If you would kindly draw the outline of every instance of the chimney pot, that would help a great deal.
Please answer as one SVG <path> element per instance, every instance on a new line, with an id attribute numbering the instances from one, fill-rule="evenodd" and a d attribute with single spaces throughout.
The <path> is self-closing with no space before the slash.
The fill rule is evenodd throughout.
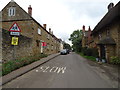
<path id="1" fill-rule="evenodd" d="M 83 31 L 85 31 L 85 26 L 83 24 Z"/>
<path id="2" fill-rule="evenodd" d="M 43 26 L 45 30 L 47 25 L 45 24 L 43 24 L 43 25 Z"/>
<path id="3" fill-rule="evenodd" d="M 89 25 L 88 31 L 91 31 L 91 29 Z"/>
<path id="4" fill-rule="evenodd" d="M 32 9 L 31 5 L 29 5 L 28 9 L 28 13 L 31 17 L 32 15 Z"/>
<path id="5" fill-rule="evenodd" d="M 49 33 L 51 33 L 51 28 L 49 28 Z"/>
<path id="6" fill-rule="evenodd" d="M 108 11 L 112 9 L 114 7 L 114 3 L 110 3 L 108 6 Z"/>

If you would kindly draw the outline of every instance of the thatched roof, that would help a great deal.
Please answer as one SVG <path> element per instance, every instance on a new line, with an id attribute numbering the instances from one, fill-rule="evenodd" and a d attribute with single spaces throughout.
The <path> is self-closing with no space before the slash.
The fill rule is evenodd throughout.
<path id="1" fill-rule="evenodd" d="M 101 31 L 103 27 L 104 29 L 107 25 L 108 26 L 114 22 L 118 22 L 119 21 L 120 23 L 120 0 L 112 9 L 108 11 L 108 12 L 101 20 L 96 26 L 93 30 L 92 35 L 99 31 L 100 29 Z"/>

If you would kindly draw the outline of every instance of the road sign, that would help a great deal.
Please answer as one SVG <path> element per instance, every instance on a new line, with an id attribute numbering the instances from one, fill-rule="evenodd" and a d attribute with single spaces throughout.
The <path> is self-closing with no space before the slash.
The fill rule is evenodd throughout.
<path id="1" fill-rule="evenodd" d="M 10 32 L 10 35 L 13 35 L 20 36 L 20 32 Z"/>
<path id="2" fill-rule="evenodd" d="M 9 31 L 16 32 L 21 32 L 21 30 L 16 22 L 14 23 L 13 24 L 10 28 Z"/>
<path id="3" fill-rule="evenodd" d="M 12 41 L 11 44 L 14 45 L 18 45 L 18 37 L 12 37 Z"/>

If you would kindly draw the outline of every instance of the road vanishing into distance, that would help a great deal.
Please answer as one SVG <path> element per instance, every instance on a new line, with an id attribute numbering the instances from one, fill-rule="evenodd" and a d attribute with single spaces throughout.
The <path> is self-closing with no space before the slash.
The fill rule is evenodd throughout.
<path id="1" fill-rule="evenodd" d="M 88 60 L 87 60 L 83 58 L 79 55 L 75 53 L 71 53 L 66 55 L 61 55 L 40 66 L 33 70 L 19 77 L 4 85 L 3 84 L 3 88 L 118 88 L 116 87 L 115 87 L 110 79 L 103 73 L 104 71 L 98 67 L 93 66 L 88 63 Z"/>

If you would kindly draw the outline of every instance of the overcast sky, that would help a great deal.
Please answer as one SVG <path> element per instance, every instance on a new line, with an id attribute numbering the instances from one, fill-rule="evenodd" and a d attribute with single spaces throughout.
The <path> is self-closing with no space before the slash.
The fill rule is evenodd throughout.
<path id="1" fill-rule="evenodd" d="M 27 12 L 28 10 L 28 6 L 30 5 L 32 6 L 33 12 L 32 14 L 33 18 L 37 20 L 41 25 L 43 24 L 47 24 L 47 31 L 50 27 L 51 28 L 54 34 L 59 38 L 60 38 L 65 41 L 69 43 L 68 39 L 73 31 L 78 29 L 82 29 L 82 26 L 85 25 L 87 30 L 89 26 L 90 26 L 93 30 L 96 25 L 103 17 L 107 12 L 107 7 L 110 2 L 113 2 L 115 6 L 119 1 L 120 0 L 13 0 L 16 2 Z M 0 11 L 4 8 L 6 4 L 10 2 L 12 0 L 0 0 Z"/>

